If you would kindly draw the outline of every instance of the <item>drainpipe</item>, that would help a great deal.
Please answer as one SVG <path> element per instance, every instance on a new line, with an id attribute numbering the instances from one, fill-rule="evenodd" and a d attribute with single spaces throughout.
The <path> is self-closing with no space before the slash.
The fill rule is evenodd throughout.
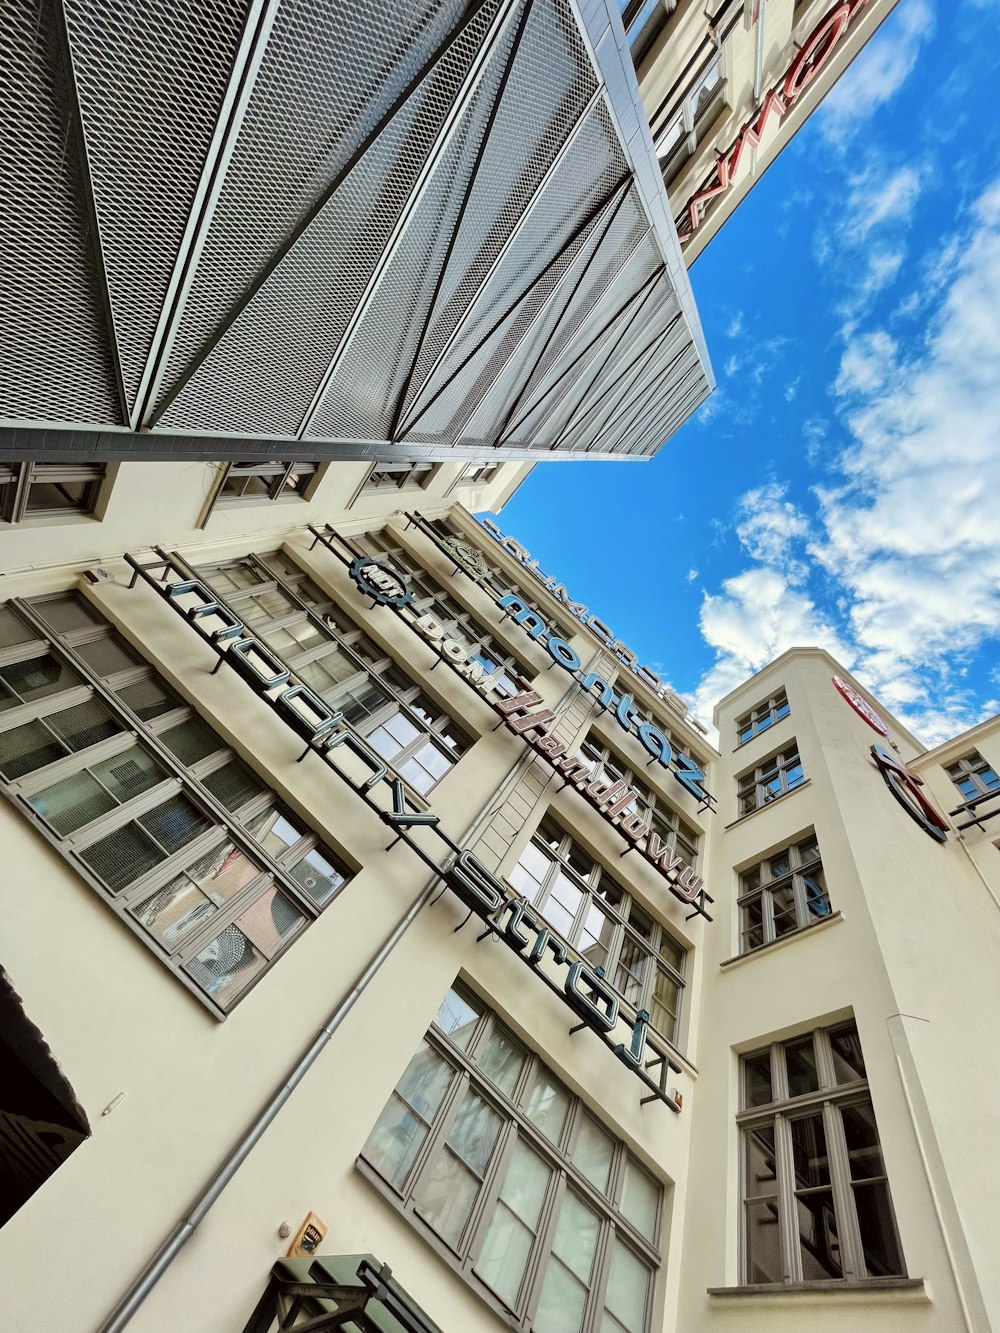
<path id="1" fill-rule="evenodd" d="M 188 1212 L 178 1223 L 141 1272 L 113 1312 L 100 1327 L 97 1333 L 121 1333 L 126 1327 L 233 1178 L 337 1031 L 387 959 L 437 889 L 440 879 L 434 876 L 398 923 L 284 1081 L 275 1091 Z M 492 815 L 508 784 L 515 778 L 528 755 L 517 760 L 499 785 L 497 797 L 476 819 L 462 841 L 468 843 Z"/>

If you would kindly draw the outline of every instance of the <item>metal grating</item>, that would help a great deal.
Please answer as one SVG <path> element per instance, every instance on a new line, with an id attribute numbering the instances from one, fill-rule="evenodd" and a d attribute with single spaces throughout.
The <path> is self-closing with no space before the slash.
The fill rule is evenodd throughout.
<path id="1" fill-rule="evenodd" d="M 249 9 L 248 0 L 148 0 L 135 6 L 125 24 L 117 7 L 88 0 L 63 0 L 126 394 L 130 407 L 135 403 L 140 381 L 218 123 Z"/>
<path id="2" fill-rule="evenodd" d="M 113 354 L 101 292 L 95 240 L 87 213 L 81 157 L 74 132 L 63 44 L 56 7 L 43 0 L 20 0 L 3 6 L 0 28 L 0 117 L 4 126 L 0 150 L 0 211 L 4 250 L 0 273 L 0 418 L 60 422 L 117 423 L 123 419 Z"/>
<path id="3" fill-rule="evenodd" d="M 271 448 L 283 456 L 394 458 L 648 455 L 711 389 L 710 372 L 653 152 L 612 0 L 416 0 L 409 6 L 362 7 L 356 0 L 22 0 L 0 36 L 0 104 L 7 113 L 9 254 L 0 289 L 0 348 L 5 358 L 0 457 L 60 456 L 252 458 Z"/>

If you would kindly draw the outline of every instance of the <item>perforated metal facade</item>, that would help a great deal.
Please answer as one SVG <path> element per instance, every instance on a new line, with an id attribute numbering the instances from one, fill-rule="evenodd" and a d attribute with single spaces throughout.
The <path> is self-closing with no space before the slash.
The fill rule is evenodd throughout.
<path id="1" fill-rule="evenodd" d="M 18 0 L 0 34 L 0 102 L 8 129 L 4 142 L 6 260 L 0 272 L 0 454 L 93 457 L 260 457 L 272 445 L 282 458 L 649 456 L 710 392 L 710 370 L 618 15 L 606 0 L 577 6 L 569 0 L 437 0 L 364 7 L 353 0 L 140 0 Z"/>

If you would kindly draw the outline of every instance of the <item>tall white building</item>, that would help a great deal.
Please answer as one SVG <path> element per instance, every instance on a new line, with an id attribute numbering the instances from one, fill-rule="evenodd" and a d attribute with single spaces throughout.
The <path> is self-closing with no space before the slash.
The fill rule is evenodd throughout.
<path id="1" fill-rule="evenodd" d="M 262 1331 L 297 1298 L 297 1324 L 337 1313 L 382 1329 L 624 1333 L 729 1329 L 984 1333 L 1000 1320 L 993 1171 L 999 1140 L 990 1100 L 998 1080 L 1000 721 L 927 752 L 820 648 L 793 649 L 718 704 L 719 749 L 578 589 L 540 568 L 497 517 L 520 469 L 464 479 L 457 464 L 402 479 L 339 466 L 310 480 L 225 477 L 203 464 L 122 465 L 102 498 L 104 520 L 51 514 L 0 533 L 5 598 L 0 614 L 4 1066 L 0 1097 L 0 1324 L 14 1330 Z"/>

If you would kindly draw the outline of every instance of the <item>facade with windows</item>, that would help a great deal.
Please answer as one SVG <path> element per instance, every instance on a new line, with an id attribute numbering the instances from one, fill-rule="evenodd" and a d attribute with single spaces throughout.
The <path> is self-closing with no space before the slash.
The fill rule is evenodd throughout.
<path id="1" fill-rule="evenodd" d="M 883 735 L 831 683 L 844 670 L 820 649 L 793 649 L 718 704 L 716 748 L 674 699 L 661 698 L 456 501 L 463 469 L 436 471 L 425 487 L 364 489 L 365 467 L 321 469 L 296 503 L 242 502 L 197 522 L 210 485 L 191 495 L 188 528 L 164 534 L 148 482 L 143 542 L 117 494 L 131 479 L 122 465 L 104 515 L 48 523 L 49 563 L 41 571 L 0 531 L 6 594 L 0 613 L 0 810 L 5 862 L 0 1005 L 18 1039 L 0 1045 L 0 1321 L 5 1327 L 241 1333 L 276 1263 L 310 1212 L 326 1227 L 316 1253 L 378 1257 L 440 1330 L 543 1333 L 801 1332 L 986 1333 L 1000 1318 L 991 1164 L 1000 1152 L 990 1098 L 1000 1064 L 1000 791 L 1000 720 L 927 752 L 887 713 Z M 671 757 L 653 755 L 546 645 L 496 603 L 511 591 L 667 741 Z M 399 604 L 364 573 L 377 560 L 396 570 L 410 596 Z M 905 771 L 948 826 L 944 843 L 927 835 Z M 45 1284 L 37 1281 L 38 1235 L 59 1237 L 60 1262 Z M 701 771 L 704 800 L 675 780 L 677 753 Z M 495 513 L 516 475 L 477 483 Z M 517 699 L 549 714 L 542 737 Z"/>
<path id="2" fill-rule="evenodd" d="M 699 0 L 631 0 L 620 7 L 657 156 L 686 261 L 690 266 L 894 8 L 894 0 L 722 0 L 708 5 Z"/>

